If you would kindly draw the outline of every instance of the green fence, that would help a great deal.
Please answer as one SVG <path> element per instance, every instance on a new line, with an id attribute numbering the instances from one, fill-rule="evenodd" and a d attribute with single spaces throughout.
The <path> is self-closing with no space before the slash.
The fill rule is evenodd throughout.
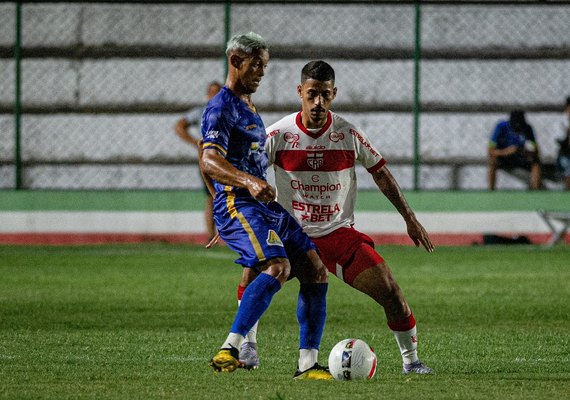
<path id="1" fill-rule="evenodd" d="M 301 67 L 310 59 L 322 58 L 331 63 L 337 72 L 338 96 L 333 109 L 355 121 L 368 135 L 388 161 L 391 170 L 405 189 L 465 190 L 486 188 L 486 153 L 488 137 L 495 124 L 513 109 L 524 109 L 535 130 L 545 164 L 553 164 L 557 150 L 555 137 L 564 98 L 570 94 L 570 5 L 543 2 L 425 3 L 409 2 L 184 2 L 52 2 L 48 3 L 0 2 L 0 189 L 184 189 L 201 187 L 194 150 L 175 136 L 172 125 L 191 108 L 204 105 L 206 82 L 225 79 L 224 44 L 230 34 L 253 30 L 264 36 L 272 46 L 270 68 L 254 100 L 267 125 L 300 108 L 295 91 Z M 505 173 L 498 178 L 499 189 L 526 189 L 525 181 Z M 365 170 L 358 170 L 362 189 L 375 186 Z M 554 190 L 562 187 L 554 176 L 545 183 Z"/>

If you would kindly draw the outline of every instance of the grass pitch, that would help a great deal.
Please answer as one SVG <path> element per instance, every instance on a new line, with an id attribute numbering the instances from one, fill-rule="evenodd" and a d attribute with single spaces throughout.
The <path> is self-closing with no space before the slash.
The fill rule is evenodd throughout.
<path id="1" fill-rule="evenodd" d="M 561 246 L 548 250 L 532 246 L 453 248 L 438 248 L 432 255 L 411 247 L 380 247 L 413 308 L 418 324 L 421 358 L 438 372 L 433 376 L 402 376 L 398 350 L 381 311 L 373 301 L 331 277 L 328 301 L 328 318 L 319 359 L 324 363 L 335 342 L 348 337 L 360 337 L 376 349 L 380 367 L 374 380 L 362 382 L 299 382 L 292 379 L 297 357 L 298 331 L 295 312 L 298 283 L 290 282 L 279 292 L 259 324 L 260 370 L 220 374 L 213 373 L 206 364 L 225 338 L 236 310 L 236 288 L 241 271 L 229 250 L 219 247 L 209 251 L 195 246 L 147 244 L 141 245 L 73 247 L 36 247 L 0 246 L 0 398 L 88 398 L 141 399 L 145 398 L 190 399 L 222 398 L 243 399 L 541 399 L 570 398 L 570 248 Z"/>

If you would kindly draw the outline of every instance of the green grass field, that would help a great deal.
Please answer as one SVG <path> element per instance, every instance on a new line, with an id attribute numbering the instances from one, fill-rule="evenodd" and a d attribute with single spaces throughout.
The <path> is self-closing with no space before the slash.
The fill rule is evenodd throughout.
<path id="1" fill-rule="evenodd" d="M 379 357 L 379 370 L 374 380 L 362 382 L 299 382 L 292 379 L 297 357 L 296 282 L 289 282 L 277 296 L 261 322 L 258 336 L 262 366 L 258 371 L 237 371 L 232 374 L 214 374 L 206 364 L 225 338 L 236 308 L 236 288 L 241 269 L 233 263 L 234 255 L 222 246 L 212 250 L 180 245 L 143 244 L 137 245 L 75 247 L 34 247 L 0 246 L 0 398 L 94 398 L 136 399 L 157 398 L 204 399 L 209 398 L 264 399 L 570 399 L 570 247 L 558 247 L 548 250 L 532 246 L 453 248 L 438 248 L 432 255 L 411 247 L 391 247 L 381 248 L 413 308 L 418 323 L 421 358 L 438 372 L 433 376 L 402 376 L 398 351 L 382 312 L 371 300 L 332 277 L 328 300 L 328 317 L 321 350 L 321 361 L 325 362 L 334 343 L 346 337 L 359 337 L 373 345 Z"/>

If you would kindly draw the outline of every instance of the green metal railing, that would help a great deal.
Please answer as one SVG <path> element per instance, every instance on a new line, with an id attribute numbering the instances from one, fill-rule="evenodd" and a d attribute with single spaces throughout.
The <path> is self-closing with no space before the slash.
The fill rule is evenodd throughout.
<path id="1" fill-rule="evenodd" d="M 15 187 L 18 191 L 23 188 L 22 183 L 22 171 L 21 138 L 21 120 L 22 114 L 21 91 L 21 50 L 22 10 L 21 12 L 22 6 L 21 2 L 16 3 L 16 22 L 15 30 L 16 34 L 14 50 L 15 68 L 15 91 L 14 118 L 15 140 Z"/>
<path id="2" fill-rule="evenodd" d="M 116 147 L 133 148 L 128 117 L 133 116 L 179 116 L 191 106 L 198 106 L 201 100 L 170 99 L 160 85 L 144 90 L 133 90 L 132 100 L 116 95 L 106 97 L 97 92 L 98 81 L 104 93 L 110 72 L 115 73 L 114 82 L 128 81 L 133 68 L 152 69 L 156 63 L 168 75 L 179 58 L 203 73 L 212 67 L 207 60 L 215 60 L 216 79 L 224 80 L 228 66 L 222 50 L 234 30 L 249 29 L 247 14 L 253 11 L 259 20 L 265 14 L 274 16 L 267 31 L 274 35 L 271 56 L 281 68 L 316 57 L 333 60 L 356 87 L 343 87 L 344 102 L 335 101 L 335 110 L 364 116 L 364 122 L 375 128 L 374 117 L 381 114 L 388 125 L 379 127 L 382 137 L 376 138 L 384 150 L 410 133 L 406 148 L 388 154 L 388 161 L 403 174 L 411 177 L 406 189 L 421 190 L 432 187 L 426 178 L 451 181 L 450 188 L 457 189 L 461 179 L 468 181 L 484 168 L 487 137 L 494 123 L 515 107 L 537 114 L 537 136 L 546 137 L 563 98 L 570 93 L 570 87 L 565 86 L 570 66 L 570 42 L 559 39 L 570 37 L 570 5 L 534 1 L 516 2 L 465 2 L 459 3 L 407 1 L 400 2 L 334 1 L 315 4 L 296 1 L 254 2 L 226 1 L 113 2 L 65 2 L 91 30 L 82 25 L 59 26 L 48 20 L 40 22 L 43 32 L 53 28 L 55 38 L 60 32 L 81 31 L 80 40 L 45 45 L 37 36 L 31 46 L 28 34 L 35 33 L 32 25 L 64 2 L 12 2 L 14 13 L 14 43 L 0 44 L 0 72 L 8 70 L 6 60 L 13 60 L 13 81 L 0 79 L 0 85 L 13 85 L 13 102 L 0 97 L 0 127 L 4 116 L 13 116 L 13 148 L 9 157 L 0 153 L 0 168 L 13 168 L 13 184 L 0 186 L 5 189 L 60 188 L 66 184 L 45 182 L 57 173 L 36 171 L 62 166 L 71 171 L 85 165 L 93 168 L 165 166 L 182 167 L 195 164 L 194 157 L 158 154 L 145 150 L 106 157 L 103 150 L 89 159 L 91 148 L 83 143 L 83 126 L 66 135 L 73 123 L 89 125 L 87 116 L 115 116 L 122 136 L 112 136 Z M 116 23 L 121 24 L 120 13 L 153 6 L 154 19 L 166 27 L 176 15 L 171 9 L 176 6 L 191 13 L 203 7 L 208 9 L 200 15 L 213 16 L 187 22 L 202 32 L 211 26 L 213 41 L 178 43 L 175 36 L 166 36 L 168 40 L 145 40 L 135 37 L 129 42 L 91 44 L 82 42 L 97 26 L 91 19 L 105 13 L 105 7 L 117 7 Z M 94 80 L 92 85 L 79 88 L 68 82 L 65 90 L 79 92 L 74 99 L 49 99 L 56 87 L 46 87 L 61 77 L 56 74 L 48 83 L 42 80 L 43 68 L 66 69 L 77 74 L 74 79 Z M 299 107 L 293 100 L 282 102 L 274 94 L 260 101 L 266 112 L 283 115 Z M 56 120 L 48 133 L 55 138 L 44 152 L 31 148 L 44 132 L 42 124 Z M 92 172 L 94 179 L 67 186 L 75 188 L 105 188 L 105 179 Z M 461 149 L 484 145 L 479 153 L 440 151 L 460 140 Z M 556 150 L 547 138 L 542 140 L 544 160 L 550 161 Z M 326 38 L 314 36 L 312 30 L 331 25 L 339 28 Z M 360 12 L 364 8 L 373 11 L 380 9 L 386 14 L 384 21 L 377 21 Z M 360 92 L 374 84 L 381 86 L 372 98 L 359 99 Z M 405 23 L 399 30 L 377 28 L 383 24 L 390 26 L 391 16 Z M 372 40 L 353 43 L 356 37 L 377 29 L 379 33 Z M 307 26 L 303 19 L 289 18 L 290 14 L 302 17 L 309 14 L 315 26 Z M 139 188 L 161 188 L 158 177 L 149 184 L 143 183 Z M 287 42 L 278 42 L 287 29 L 292 32 Z M 47 88 L 38 87 L 43 96 L 34 97 L 37 82 Z M 457 134 L 449 135 L 448 127 L 459 126 Z M 164 136 L 157 135 L 148 140 L 165 141 Z M 80 172 L 73 172 L 68 179 L 79 179 Z M 151 86 L 149 81 L 141 80 L 140 87 Z M 164 128 L 171 134 L 172 121 Z M 120 32 L 130 32 L 128 23 Z M 506 31 L 503 22 L 510 24 Z"/>

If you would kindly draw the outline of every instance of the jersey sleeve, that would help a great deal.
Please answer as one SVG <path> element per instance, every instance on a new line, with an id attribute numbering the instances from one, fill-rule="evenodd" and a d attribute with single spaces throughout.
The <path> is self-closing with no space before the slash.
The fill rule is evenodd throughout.
<path id="1" fill-rule="evenodd" d="M 225 157 L 228 151 L 229 141 L 232 124 L 224 110 L 220 108 L 207 108 L 204 112 L 202 118 L 202 125 L 203 149 L 216 149 L 221 155 Z"/>
<path id="2" fill-rule="evenodd" d="M 496 148 L 498 143 L 499 137 L 501 134 L 503 125 L 500 123 L 495 126 L 495 127 L 493 131 L 490 136 L 488 146 L 489 144 L 489 148 Z"/>
<path id="3" fill-rule="evenodd" d="M 358 128 L 354 127 L 350 128 L 350 132 L 354 138 L 355 142 L 356 155 L 356 159 L 366 168 L 368 172 L 373 173 L 378 172 L 386 163 L 386 161 L 376 148 L 373 145 L 366 134 Z"/>
<path id="4" fill-rule="evenodd" d="M 534 130 L 531 125 L 527 125 L 527 129 L 526 140 L 527 140 L 535 144 L 536 144 L 536 140 L 534 132 Z"/>
<path id="5" fill-rule="evenodd" d="M 265 151 L 267 153 L 269 164 L 271 165 L 273 164 L 275 160 L 276 144 L 276 138 L 275 140 L 276 133 L 273 125 L 266 128 L 266 132 Z"/>

